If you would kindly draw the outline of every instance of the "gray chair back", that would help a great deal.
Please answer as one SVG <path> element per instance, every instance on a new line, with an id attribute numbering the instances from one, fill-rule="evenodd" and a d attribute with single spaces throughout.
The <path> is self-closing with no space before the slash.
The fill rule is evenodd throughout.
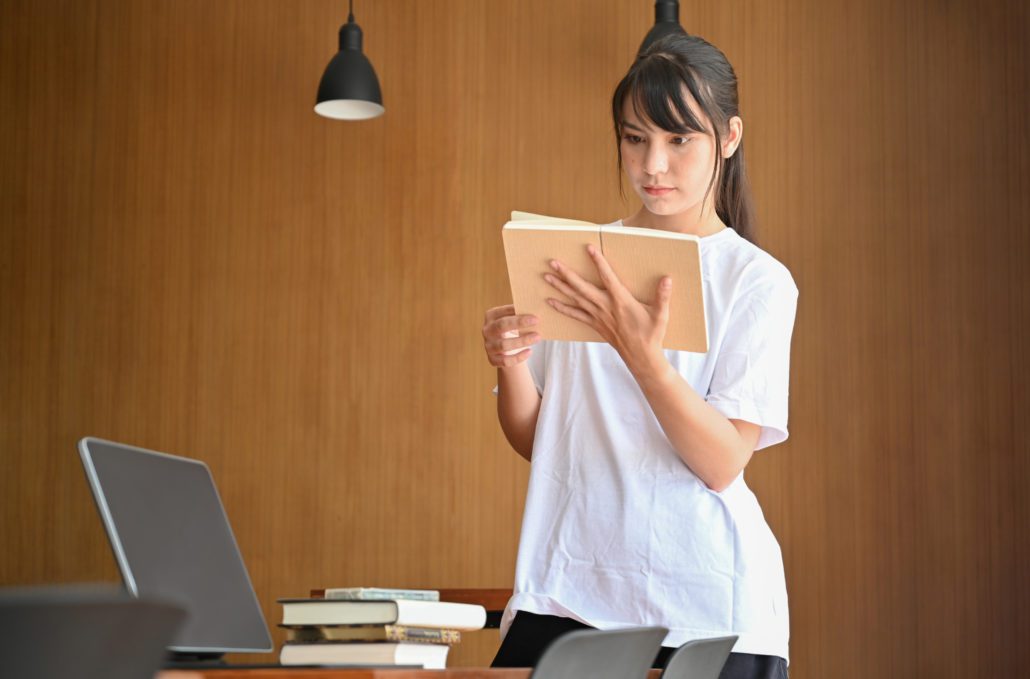
<path id="1" fill-rule="evenodd" d="M 672 653 L 661 675 L 662 679 L 718 679 L 721 672 L 738 638 L 735 634 L 730 636 L 695 640 L 682 645 Z"/>
<path id="2" fill-rule="evenodd" d="M 22 679 L 151 679 L 165 661 L 167 649 L 186 616 L 184 609 L 166 603 L 136 599 L 117 588 L 77 587 L 0 588 L 0 676 Z"/>
<path id="3" fill-rule="evenodd" d="M 531 679 L 642 679 L 646 677 L 660 649 L 661 642 L 669 630 L 659 627 L 645 627 L 611 631 L 583 630 L 568 633 L 558 638 L 546 649 L 531 675 Z"/>

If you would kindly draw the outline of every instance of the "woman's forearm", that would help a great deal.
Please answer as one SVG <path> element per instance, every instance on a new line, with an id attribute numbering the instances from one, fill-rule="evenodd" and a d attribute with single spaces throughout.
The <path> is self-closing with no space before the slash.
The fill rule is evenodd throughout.
<path id="1" fill-rule="evenodd" d="M 515 451 L 527 460 L 531 460 L 537 419 L 542 399 L 537 391 L 527 364 L 521 363 L 514 366 L 498 369 L 498 418 L 505 436 Z"/>
<path id="2" fill-rule="evenodd" d="M 724 490 L 742 471 L 752 456 L 760 428 L 749 423 L 730 420 L 708 404 L 662 356 L 660 360 L 656 358 L 630 368 L 671 444 L 688 467 L 710 488 L 718 492 Z"/>

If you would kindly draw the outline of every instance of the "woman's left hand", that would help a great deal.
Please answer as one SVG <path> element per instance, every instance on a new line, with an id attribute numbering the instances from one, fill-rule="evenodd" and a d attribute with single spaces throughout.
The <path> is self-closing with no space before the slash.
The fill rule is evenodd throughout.
<path id="1" fill-rule="evenodd" d="M 560 313 L 585 323 L 616 349 L 634 374 L 637 366 L 655 365 L 655 361 L 663 359 L 662 344 L 668 324 L 672 284 L 671 278 L 663 276 L 657 287 L 653 303 L 649 304 L 639 302 L 621 282 L 605 258 L 596 247 L 590 245 L 586 247 L 597 269 L 603 287 L 596 287 L 556 260 L 551 261 L 552 272 L 545 275 L 545 279 L 551 286 L 571 300 L 571 304 L 552 298 L 546 301 Z"/>

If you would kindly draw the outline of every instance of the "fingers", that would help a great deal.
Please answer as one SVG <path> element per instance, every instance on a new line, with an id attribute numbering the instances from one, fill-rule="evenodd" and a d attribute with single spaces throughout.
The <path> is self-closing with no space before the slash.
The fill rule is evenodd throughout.
<path id="1" fill-rule="evenodd" d="M 593 261 L 605 288 L 614 294 L 621 294 L 627 290 L 602 253 L 594 245 L 588 245 L 587 250 Z"/>
<path id="2" fill-rule="evenodd" d="M 552 298 L 550 298 L 546 301 L 555 309 L 565 315 L 581 321 L 591 327 L 595 327 L 595 321 L 593 316 L 581 309 Z"/>
<path id="3" fill-rule="evenodd" d="M 546 281 L 569 299 L 575 301 L 579 306 L 596 315 L 602 310 L 607 308 L 605 292 L 584 279 L 580 275 L 557 260 L 553 260 L 550 264 L 554 272 L 543 275 Z"/>
<path id="4" fill-rule="evenodd" d="M 514 315 L 514 305 L 501 306 L 488 310 L 482 332 L 488 354 L 517 350 L 528 346 L 539 339 L 539 333 L 530 330 L 539 324 L 539 318 L 530 314 Z M 511 312 L 505 315 L 504 311 Z"/>
<path id="5" fill-rule="evenodd" d="M 488 337 L 485 340 L 485 348 L 489 354 L 509 354 L 514 355 L 515 351 L 521 349 L 528 347 L 538 342 L 541 338 L 540 333 L 534 332 L 529 332 L 512 336 Z"/>
<path id="6" fill-rule="evenodd" d="M 506 367 L 520 363 L 528 358 L 531 351 L 530 347 L 541 339 L 540 334 L 533 332 L 521 335 L 513 332 L 505 334 L 512 336 L 495 339 L 487 338 L 484 343 L 489 362 L 496 367 Z"/>
<path id="7" fill-rule="evenodd" d="M 499 340 L 512 333 L 516 336 L 523 335 L 536 328 L 539 323 L 539 319 L 535 316 L 527 314 L 518 316 L 505 316 L 492 321 L 487 322 L 483 327 L 482 332 L 484 339 L 488 341 L 494 341 Z"/>
<path id="8" fill-rule="evenodd" d="M 484 323 L 488 323 L 504 316 L 514 316 L 515 312 L 514 305 L 512 304 L 495 307 L 487 310 Z"/>
<path id="9" fill-rule="evenodd" d="M 598 310 L 598 305 L 593 302 L 588 298 L 582 295 L 574 288 L 559 277 L 551 274 L 545 274 L 544 277 L 549 284 L 568 299 L 574 301 L 580 306 L 596 314 Z"/>
<path id="10" fill-rule="evenodd" d="M 483 328 L 483 337 L 498 337 L 506 332 L 516 331 L 533 327 L 539 323 L 539 318 L 530 314 L 515 315 L 514 305 L 506 305 L 489 309 L 486 313 Z"/>
<path id="11" fill-rule="evenodd" d="M 529 347 L 541 339 L 540 333 L 530 330 L 539 324 L 539 318 L 530 314 L 516 314 L 512 304 L 492 308 L 486 311 L 482 332 L 484 339 L 484 346 L 489 362 L 496 367 L 505 367 L 518 364 L 528 359 L 530 352 Z"/>

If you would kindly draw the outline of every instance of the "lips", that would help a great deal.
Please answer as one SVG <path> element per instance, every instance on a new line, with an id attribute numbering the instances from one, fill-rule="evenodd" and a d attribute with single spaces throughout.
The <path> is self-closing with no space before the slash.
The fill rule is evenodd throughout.
<path id="1" fill-rule="evenodd" d="M 656 186 L 643 186 L 643 188 L 649 195 L 656 196 L 664 195 L 674 190 L 674 187 Z"/>

